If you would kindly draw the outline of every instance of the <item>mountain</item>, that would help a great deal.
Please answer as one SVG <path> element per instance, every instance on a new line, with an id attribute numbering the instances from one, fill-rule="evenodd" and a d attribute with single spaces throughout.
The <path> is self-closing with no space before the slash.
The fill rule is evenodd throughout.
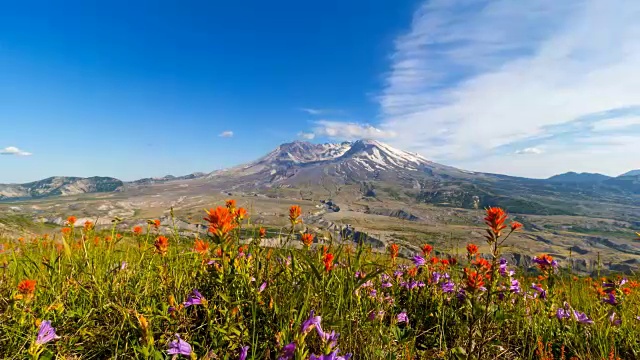
<path id="1" fill-rule="evenodd" d="M 145 178 L 132 181 L 125 184 L 127 185 L 147 185 L 164 183 L 172 181 L 185 180 L 189 180 L 201 178 L 206 176 L 208 174 L 200 172 L 196 172 L 188 175 L 180 176 L 167 175 L 163 177 L 157 178 Z"/>
<path id="2" fill-rule="evenodd" d="M 640 169 L 638 170 L 633 170 L 623 174 L 618 177 L 636 176 L 640 176 Z"/>
<path id="3" fill-rule="evenodd" d="M 547 179 L 548 181 L 555 182 L 566 182 L 589 183 L 594 183 L 606 180 L 612 178 L 609 176 L 597 173 L 585 173 L 567 172 L 559 175 L 555 175 Z"/>
<path id="4" fill-rule="evenodd" d="M 46 179 L 29 183 L 21 184 L 0 184 L 0 200 L 7 199 L 20 199 L 41 198 L 60 195 L 60 196 L 73 195 L 88 193 L 113 192 L 122 188 L 123 182 L 117 179 L 108 177 L 91 177 L 87 178 L 75 177 L 51 177 Z"/>

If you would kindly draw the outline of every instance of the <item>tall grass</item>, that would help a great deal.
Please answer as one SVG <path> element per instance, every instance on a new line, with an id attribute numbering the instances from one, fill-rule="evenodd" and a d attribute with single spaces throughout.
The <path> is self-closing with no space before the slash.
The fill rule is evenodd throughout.
<path id="1" fill-rule="evenodd" d="M 443 358 L 466 359 L 583 359 L 640 359 L 640 318 L 638 284 L 630 278 L 596 279 L 564 275 L 549 258 L 539 256 L 540 271 L 534 275 L 500 262 L 500 248 L 511 230 L 502 219 L 489 219 L 486 239 L 493 251 L 482 258 L 471 245 L 466 260 L 436 255 L 428 245 L 412 259 L 399 259 L 397 246 L 391 246 L 389 255 L 373 253 L 366 245 L 331 242 L 292 247 L 301 237 L 300 212 L 292 207 L 289 230 L 285 231 L 279 247 L 260 247 L 260 229 L 247 225 L 246 215 L 231 202 L 206 214 L 210 231 L 207 239 L 182 238 L 174 228 L 163 229 L 151 220 L 146 229 L 138 228 L 120 234 L 116 219 L 111 230 L 96 231 L 91 224 L 75 228 L 73 216 L 60 236 L 18 240 L 5 239 L 0 251 L 0 358 L 13 359 L 34 358 L 87 359 L 130 358 L 161 359 L 170 357 L 169 350 L 179 337 L 192 348 L 190 358 L 242 359 L 247 348 L 246 359 L 337 359 L 351 352 L 354 359 L 420 359 Z M 42 341 L 42 323 L 49 320 L 59 338 Z M 616 305 L 603 302 L 613 293 Z M 240 240 L 240 234 L 254 235 Z"/>

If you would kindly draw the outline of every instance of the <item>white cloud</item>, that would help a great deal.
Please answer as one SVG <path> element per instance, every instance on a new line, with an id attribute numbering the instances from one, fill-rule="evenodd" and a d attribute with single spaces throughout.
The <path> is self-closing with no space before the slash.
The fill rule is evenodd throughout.
<path id="1" fill-rule="evenodd" d="M 218 135 L 220 136 L 219 137 L 229 138 L 234 136 L 234 132 L 232 131 L 224 131 Z"/>
<path id="2" fill-rule="evenodd" d="M 351 122 L 345 122 L 326 120 L 321 120 L 316 122 L 312 132 L 317 136 L 322 136 L 342 140 L 373 139 L 388 139 L 393 138 L 396 134 L 392 131 L 384 130 L 370 125 Z"/>
<path id="3" fill-rule="evenodd" d="M 618 130 L 636 125 L 636 126 L 640 126 L 640 116 L 628 116 L 626 117 L 621 117 L 617 118 L 607 119 L 597 122 L 592 125 L 594 130 L 597 131 Z"/>
<path id="4" fill-rule="evenodd" d="M 535 155 L 542 154 L 543 151 L 541 149 L 534 147 L 531 147 L 522 149 L 516 151 L 515 154 L 522 155 Z"/>
<path id="5" fill-rule="evenodd" d="M 25 156 L 29 156 L 33 154 L 32 153 L 24 151 L 16 147 L 10 146 L 0 150 L 0 154 L 3 155 Z"/>
<path id="6" fill-rule="evenodd" d="M 301 108 L 300 110 L 307 113 L 311 115 L 319 115 L 325 112 L 321 109 L 307 108 Z"/>
<path id="7" fill-rule="evenodd" d="M 298 132 L 298 136 L 302 138 L 307 140 L 311 140 L 315 138 L 315 134 L 313 133 L 300 132 L 299 134 Z"/>
<path id="8" fill-rule="evenodd" d="M 576 132 L 561 138 L 557 127 L 587 116 L 616 109 L 632 109 L 640 107 L 640 79 L 635 75 L 640 58 L 640 2 L 617 0 L 539 0 L 535 1 L 477 0 L 433 0 L 427 2 L 416 11 L 409 31 L 396 40 L 385 88 L 378 98 L 382 114 L 381 128 L 398 134 L 391 144 L 418 152 L 437 161 L 490 169 L 498 160 L 504 161 L 518 149 L 530 147 L 532 139 L 546 138 L 544 162 L 548 165 L 536 171 L 560 167 L 569 168 L 575 163 L 598 167 L 589 157 L 592 152 L 620 156 L 606 165 L 614 173 L 619 173 L 631 166 L 633 152 L 640 153 L 640 142 L 626 144 L 627 154 L 614 145 L 585 144 L 575 141 L 586 134 Z M 533 171 L 519 167 L 522 162 L 502 162 L 500 171 L 519 175 Z M 596 135 L 608 125 L 596 122 L 589 130 Z M 544 157 L 526 157 L 531 164 Z M 571 146 L 558 146 L 565 141 Z"/>

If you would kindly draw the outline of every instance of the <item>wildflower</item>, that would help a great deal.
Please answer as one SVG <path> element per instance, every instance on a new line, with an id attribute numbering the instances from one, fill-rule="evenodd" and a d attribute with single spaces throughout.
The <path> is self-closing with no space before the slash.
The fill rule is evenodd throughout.
<path id="1" fill-rule="evenodd" d="M 398 323 L 407 323 L 409 322 L 407 312 L 403 310 L 402 312 L 398 314 L 396 318 Z"/>
<path id="2" fill-rule="evenodd" d="M 235 209 L 236 207 L 236 200 L 232 199 L 228 199 L 230 200 L 226 200 L 225 205 L 228 209 Z"/>
<path id="3" fill-rule="evenodd" d="M 56 329 L 51 326 L 51 322 L 47 320 L 41 322 L 39 328 L 36 340 L 36 345 L 43 345 L 51 341 L 60 337 L 56 335 L 55 330 Z"/>
<path id="4" fill-rule="evenodd" d="M 501 276 L 513 275 L 512 274 L 512 273 L 507 271 L 507 260 L 503 258 L 501 258 L 499 262 L 499 272 Z"/>
<path id="5" fill-rule="evenodd" d="M 396 244 L 394 243 L 389 245 L 389 254 L 393 261 L 398 257 L 399 250 L 399 246 Z"/>
<path id="6" fill-rule="evenodd" d="M 282 351 L 282 355 L 277 359 L 279 360 L 292 360 L 294 359 L 296 346 L 295 342 L 291 342 L 283 347 Z"/>
<path id="7" fill-rule="evenodd" d="M 612 312 L 608 318 L 611 325 L 616 326 L 617 326 L 621 325 L 622 321 L 621 319 L 616 319 L 616 313 L 614 312 Z"/>
<path id="8" fill-rule="evenodd" d="M 351 352 L 343 356 L 339 356 L 338 354 L 339 350 L 337 349 L 328 354 L 317 356 L 313 354 L 311 354 L 309 360 L 349 360 L 352 356 Z"/>
<path id="9" fill-rule="evenodd" d="M 441 288 L 444 293 L 449 293 L 454 292 L 455 288 L 455 283 L 452 282 L 452 281 L 449 281 L 442 283 Z"/>
<path id="10" fill-rule="evenodd" d="M 185 308 L 194 305 L 198 305 L 205 304 L 206 300 L 202 295 L 197 289 L 194 289 L 190 295 L 187 299 L 183 304 Z"/>
<path id="11" fill-rule="evenodd" d="M 416 267 L 420 267 L 425 265 L 426 264 L 426 260 L 422 257 L 418 255 L 415 255 L 412 259 Z"/>
<path id="12" fill-rule="evenodd" d="M 289 219 L 293 226 L 294 225 L 301 222 L 300 218 L 302 211 L 300 206 L 296 205 L 292 205 L 290 208 L 289 213 Z"/>
<path id="13" fill-rule="evenodd" d="M 161 221 L 158 219 L 152 221 L 152 225 L 154 226 L 156 230 L 159 229 L 160 225 L 161 225 Z"/>
<path id="14" fill-rule="evenodd" d="M 384 288 L 389 288 L 393 286 L 390 282 L 386 281 L 385 281 L 381 283 L 381 287 Z"/>
<path id="15" fill-rule="evenodd" d="M 478 252 L 478 250 L 479 250 L 477 245 L 471 243 L 466 246 L 466 247 L 469 257 L 471 257 L 475 256 Z"/>
<path id="16" fill-rule="evenodd" d="M 465 268 L 467 275 L 467 286 L 471 291 L 479 289 L 484 286 L 484 282 L 482 274 L 481 274 L 476 271 L 471 272 L 466 269 Z"/>
<path id="17" fill-rule="evenodd" d="M 557 268 L 558 264 L 556 260 L 553 259 L 553 257 L 547 254 L 544 254 L 533 258 L 533 262 L 537 264 L 539 268 L 543 271 L 549 270 Z"/>
<path id="18" fill-rule="evenodd" d="M 511 231 L 515 231 L 521 229 L 523 226 L 523 224 L 519 222 L 515 221 L 512 221 L 510 225 L 511 229 Z"/>
<path id="19" fill-rule="evenodd" d="M 424 244 L 421 249 L 424 256 L 425 257 L 429 257 L 433 249 L 433 247 L 432 246 L 428 244 Z"/>
<path id="20" fill-rule="evenodd" d="M 26 279 L 24 280 L 23 280 L 19 283 L 17 288 L 19 293 L 23 295 L 27 295 L 30 296 L 34 294 L 36 288 L 37 280 Z"/>
<path id="21" fill-rule="evenodd" d="M 532 289 L 533 289 L 537 292 L 535 295 L 535 296 L 539 295 L 541 299 L 546 299 L 547 295 L 547 292 L 541 286 L 534 283 L 533 285 L 532 283 Z"/>
<path id="22" fill-rule="evenodd" d="M 513 279 L 512 281 L 511 279 L 510 291 L 513 293 L 519 294 L 521 291 L 520 284 L 518 280 L 517 279 Z"/>
<path id="23" fill-rule="evenodd" d="M 614 293 L 609 293 L 607 297 L 603 299 L 602 300 L 602 301 L 611 305 L 616 306 L 619 304 Z"/>
<path id="24" fill-rule="evenodd" d="M 259 232 L 259 237 L 261 238 L 265 238 L 267 233 L 266 229 L 264 227 L 260 227 Z"/>
<path id="25" fill-rule="evenodd" d="M 495 239 L 501 236 L 501 231 L 507 227 L 503 224 L 507 218 L 506 212 L 502 209 L 498 207 L 490 207 L 486 209 L 486 217 L 484 218 L 485 222 L 489 227 L 489 235 L 488 239 Z"/>
<path id="26" fill-rule="evenodd" d="M 556 311 L 556 317 L 560 320 L 567 319 L 571 317 L 571 314 L 569 306 L 566 302 L 564 305 L 564 307 L 560 308 Z"/>
<path id="27" fill-rule="evenodd" d="M 303 322 L 301 328 L 300 332 L 304 335 L 308 333 L 312 330 L 317 327 L 320 327 L 321 321 L 321 317 L 319 316 L 314 316 L 314 310 L 311 310 L 310 314 L 308 319 Z"/>
<path id="28" fill-rule="evenodd" d="M 333 267 L 334 255 L 330 253 L 328 253 L 324 255 L 323 260 L 325 268 L 326 272 L 330 271 Z"/>
<path id="29" fill-rule="evenodd" d="M 67 224 L 70 226 L 74 226 L 77 220 L 78 219 L 74 216 L 69 216 L 67 219 Z"/>
<path id="30" fill-rule="evenodd" d="M 457 259 L 454 257 L 449 257 L 449 259 L 448 259 L 450 264 L 453 266 L 455 266 L 457 263 Z"/>
<path id="31" fill-rule="evenodd" d="M 267 286 L 267 282 L 263 282 L 259 288 L 258 289 L 258 293 L 260 293 L 264 291 L 265 290 Z"/>
<path id="32" fill-rule="evenodd" d="M 194 251 L 202 255 L 205 255 L 209 250 L 209 243 L 199 239 L 196 239 L 194 243 Z"/>
<path id="33" fill-rule="evenodd" d="M 94 223 L 90 221 L 85 221 L 84 226 L 84 231 L 86 232 L 91 231 L 94 227 Z"/>
<path id="34" fill-rule="evenodd" d="M 170 355 L 180 355 L 191 356 L 192 350 L 191 345 L 185 341 L 181 339 L 179 334 L 175 334 L 176 340 L 170 342 L 168 351 L 166 352 Z"/>
<path id="35" fill-rule="evenodd" d="M 246 209 L 245 209 L 241 207 L 240 209 L 239 207 L 235 213 L 236 221 L 241 221 L 247 216 L 247 212 Z"/>
<path id="36" fill-rule="evenodd" d="M 434 265 L 438 264 L 440 260 L 439 258 L 434 256 L 435 257 L 433 257 L 429 260 L 432 265 Z"/>
<path id="37" fill-rule="evenodd" d="M 368 319 L 369 321 L 373 321 L 377 319 L 381 319 L 380 320 L 384 317 L 385 312 L 382 310 L 379 311 L 371 310 L 368 315 Z"/>
<path id="38" fill-rule="evenodd" d="M 240 348 L 239 360 L 244 360 L 246 359 L 248 354 L 249 346 L 244 346 Z"/>
<path id="39" fill-rule="evenodd" d="M 120 265 L 120 271 L 122 271 L 126 269 L 128 265 L 129 264 L 125 261 L 122 261 Z"/>
<path id="40" fill-rule="evenodd" d="M 72 231 L 71 228 L 67 227 L 65 227 L 61 229 L 61 231 L 63 235 L 64 236 L 68 236 L 71 232 Z"/>
<path id="41" fill-rule="evenodd" d="M 233 230 L 236 226 L 233 215 L 228 208 L 219 206 L 215 210 L 211 209 L 206 212 L 208 216 L 203 219 L 209 223 L 209 232 L 220 238 L 225 238 L 229 232 Z"/>
<path id="42" fill-rule="evenodd" d="M 163 236 L 158 236 L 154 244 L 156 251 L 162 255 L 166 255 L 168 251 L 169 243 L 167 238 Z"/>
<path id="43" fill-rule="evenodd" d="M 134 226 L 132 230 L 133 234 L 137 236 L 141 235 L 143 231 L 143 228 L 140 226 Z"/>
<path id="44" fill-rule="evenodd" d="M 302 243 L 307 247 L 309 247 L 312 245 L 314 238 L 312 234 L 308 233 L 304 233 L 303 235 L 302 233 L 301 239 Z"/>
<path id="45" fill-rule="evenodd" d="M 580 312 L 575 310 L 573 310 L 573 315 L 576 321 L 577 321 L 582 324 L 589 324 L 589 325 L 594 323 L 594 321 L 588 318 L 585 313 Z"/>

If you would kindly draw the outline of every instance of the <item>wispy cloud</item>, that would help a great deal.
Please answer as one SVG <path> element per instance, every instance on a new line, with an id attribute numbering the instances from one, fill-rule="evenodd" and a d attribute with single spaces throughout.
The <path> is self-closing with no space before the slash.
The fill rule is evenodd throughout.
<path id="1" fill-rule="evenodd" d="M 416 10 L 409 31 L 396 39 L 390 70 L 386 76 L 386 86 L 378 98 L 381 108 L 381 121 L 379 127 L 397 134 L 391 141 L 394 145 L 416 151 L 435 160 L 478 170 L 497 169 L 504 172 L 527 176 L 545 176 L 571 168 L 586 171 L 597 170 L 619 173 L 633 165 L 633 153 L 640 153 L 640 142 L 595 143 L 587 138 L 613 139 L 622 136 L 640 137 L 640 127 L 631 120 L 640 115 L 640 83 L 634 75 L 640 60 L 640 2 L 618 0 L 512 1 L 476 0 L 430 0 Z M 519 150 L 544 146 L 545 156 L 530 156 L 516 162 L 507 160 Z M 585 168 L 574 168 L 579 163 Z"/>
<path id="2" fill-rule="evenodd" d="M 530 148 L 526 148 L 515 151 L 515 154 L 522 155 L 535 155 L 542 154 L 543 151 L 541 149 L 534 147 L 528 147 Z"/>
<path id="3" fill-rule="evenodd" d="M 232 131 L 224 131 L 218 135 L 220 136 L 219 137 L 229 138 L 234 136 L 234 132 Z"/>
<path id="4" fill-rule="evenodd" d="M 392 131 L 384 130 L 371 125 L 352 122 L 346 122 L 327 120 L 321 120 L 314 123 L 313 132 L 314 136 L 325 137 L 341 140 L 372 139 L 389 139 L 394 137 L 397 135 Z"/>
<path id="5" fill-rule="evenodd" d="M 32 155 L 32 153 L 24 151 L 18 148 L 13 146 L 10 146 L 0 150 L 0 155 L 4 155 L 23 156 L 28 156 Z"/>
<path id="6" fill-rule="evenodd" d="M 298 136 L 302 138 L 307 140 L 311 140 L 315 138 L 315 134 L 313 133 L 301 132 L 297 134 L 299 135 Z"/>
<path id="7" fill-rule="evenodd" d="M 326 112 L 327 111 L 322 109 L 308 108 L 300 108 L 300 112 L 301 111 L 305 112 L 311 115 L 320 115 Z"/>

